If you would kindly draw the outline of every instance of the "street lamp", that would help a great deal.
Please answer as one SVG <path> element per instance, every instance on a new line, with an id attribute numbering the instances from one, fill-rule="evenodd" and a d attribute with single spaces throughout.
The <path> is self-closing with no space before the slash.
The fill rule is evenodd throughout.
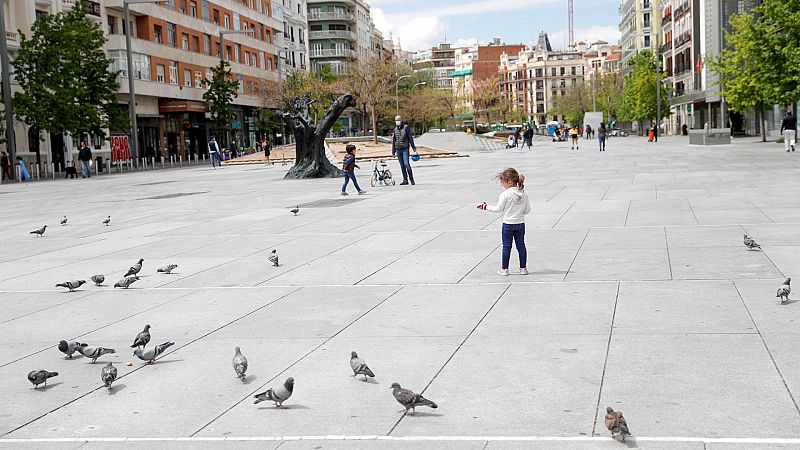
<path id="1" fill-rule="evenodd" d="M 413 90 L 415 87 L 422 86 L 426 86 L 427 84 L 427 82 L 419 82 L 415 84 L 414 84 L 411 89 Z"/>
<path id="2" fill-rule="evenodd" d="M 136 160 L 138 157 L 138 127 L 136 113 L 135 91 L 134 84 L 134 73 L 132 60 L 131 37 L 133 31 L 130 20 L 129 4 L 159 3 L 164 0 L 123 0 L 124 6 L 124 26 L 126 38 L 126 51 L 127 67 L 129 86 L 129 111 L 131 124 L 132 128 L 131 133 L 131 140 L 133 151 L 132 157 Z"/>
<path id="3" fill-rule="evenodd" d="M 396 88 L 395 92 L 396 102 L 396 114 L 399 115 L 399 85 L 400 81 L 407 78 L 411 78 L 411 75 L 403 75 L 398 78 L 396 82 Z"/>
<path id="4" fill-rule="evenodd" d="M 224 40 L 224 35 L 229 34 L 253 34 L 256 32 L 252 29 L 242 30 L 223 30 L 225 29 L 219 31 L 220 47 L 220 60 L 223 61 L 225 60 L 224 53 L 225 49 Z"/>

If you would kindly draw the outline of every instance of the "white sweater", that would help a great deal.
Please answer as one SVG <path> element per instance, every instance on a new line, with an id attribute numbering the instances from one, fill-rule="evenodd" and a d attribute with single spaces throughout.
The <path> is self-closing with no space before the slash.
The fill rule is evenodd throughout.
<path id="1" fill-rule="evenodd" d="M 485 210 L 494 212 L 503 213 L 503 224 L 520 224 L 524 223 L 524 215 L 531 212 L 530 202 L 528 196 L 525 192 L 514 186 L 501 193 L 497 205 L 487 205 Z"/>

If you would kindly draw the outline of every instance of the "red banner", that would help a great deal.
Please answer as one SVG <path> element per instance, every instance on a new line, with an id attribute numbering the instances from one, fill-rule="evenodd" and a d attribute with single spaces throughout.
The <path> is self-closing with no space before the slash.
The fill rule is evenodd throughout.
<path id="1" fill-rule="evenodd" d="M 129 144 L 129 136 L 112 136 L 111 140 L 111 144 L 112 162 L 126 161 L 131 159 L 131 154 Z"/>

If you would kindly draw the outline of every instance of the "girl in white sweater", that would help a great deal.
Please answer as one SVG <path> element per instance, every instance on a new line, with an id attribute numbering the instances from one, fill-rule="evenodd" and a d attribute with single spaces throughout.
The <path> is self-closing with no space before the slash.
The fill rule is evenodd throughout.
<path id="1" fill-rule="evenodd" d="M 514 242 L 519 253 L 520 275 L 527 275 L 527 252 L 524 241 L 525 230 L 524 215 L 531 212 L 529 197 L 524 191 L 524 183 L 525 177 L 512 168 L 508 168 L 497 176 L 505 190 L 501 193 L 497 205 L 488 205 L 485 201 L 476 208 L 503 214 L 502 237 L 503 246 L 502 257 L 502 265 L 497 274 L 504 276 L 510 275 L 508 269 L 512 244 Z"/>

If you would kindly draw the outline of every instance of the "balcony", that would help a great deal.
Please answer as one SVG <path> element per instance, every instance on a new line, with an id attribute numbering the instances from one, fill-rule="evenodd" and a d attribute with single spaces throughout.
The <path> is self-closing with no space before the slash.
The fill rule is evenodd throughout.
<path id="1" fill-rule="evenodd" d="M 354 59 L 358 56 L 355 51 L 351 49 L 316 49 L 312 48 L 310 52 L 310 57 L 315 58 L 349 58 Z"/>
<path id="2" fill-rule="evenodd" d="M 96 1 L 90 0 L 63 0 L 63 6 L 67 9 L 71 9 L 75 5 L 77 1 L 85 1 L 88 7 L 87 16 L 97 20 L 101 19 L 101 10 L 100 3 Z"/>
<path id="3" fill-rule="evenodd" d="M 333 30 L 328 30 L 326 31 L 309 31 L 309 40 L 324 39 L 343 39 L 355 42 L 357 41 L 357 37 L 356 33 L 351 31 Z"/>
<path id="4" fill-rule="evenodd" d="M 6 37 L 7 47 L 10 48 L 19 48 L 20 45 L 19 40 L 19 36 L 17 32 L 6 31 Z"/>
<path id="5" fill-rule="evenodd" d="M 345 21 L 354 23 L 356 22 L 356 18 L 354 14 L 345 12 L 310 12 L 308 15 L 308 22 L 321 21 Z"/>
<path id="6" fill-rule="evenodd" d="M 673 42 L 674 47 L 676 50 L 681 46 L 683 45 L 691 42 L 691 33 L 687 31 L 678 36 Z"/>

